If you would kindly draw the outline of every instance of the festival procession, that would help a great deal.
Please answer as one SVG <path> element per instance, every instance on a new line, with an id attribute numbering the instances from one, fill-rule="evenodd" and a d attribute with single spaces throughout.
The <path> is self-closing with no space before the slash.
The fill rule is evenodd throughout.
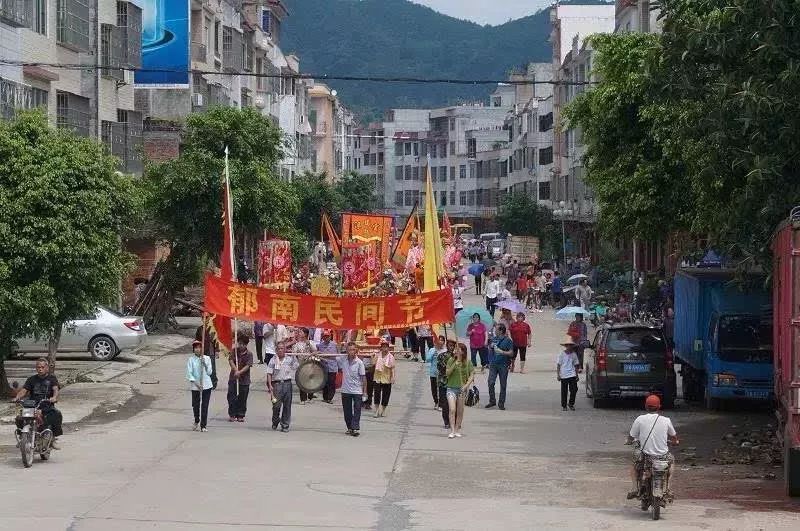
<path id="1" fill-rule="evenodd" d="M 0 531 L 28 526 L 49 531 L 399 530 L 629 530 L 648 525 L 677 530 L 799 530 L 800 520 L 800 126 L 800 0 L 0 0 L 0 472 Z"/>

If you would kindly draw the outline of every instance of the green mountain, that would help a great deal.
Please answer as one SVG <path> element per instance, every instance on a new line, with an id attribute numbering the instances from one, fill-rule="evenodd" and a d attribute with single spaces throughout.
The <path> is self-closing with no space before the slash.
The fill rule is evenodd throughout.
<path id="1" fill-rule="evenodd" d="M 534 15 L 496 26 L 484 26 L 450 17 L 406 0 L 284 0 L 291 14 L 284 23 L 281 47 L 286 52 L 296 52 L 300 58 L 301 71 L 318 75 L 390 76 L 459 79 L 505 79 L 510 70 L 532 62 L 549 62 L 551 58 L 549 10 L 543 10 Z M 433 107 L 485 98 L 495 88 L 491 85 L 419 84 L 371 82 L 325 81 L 337 90 L 347 105 L 366 120 L 381 116 L 384 109 L 395 107 Z"/>

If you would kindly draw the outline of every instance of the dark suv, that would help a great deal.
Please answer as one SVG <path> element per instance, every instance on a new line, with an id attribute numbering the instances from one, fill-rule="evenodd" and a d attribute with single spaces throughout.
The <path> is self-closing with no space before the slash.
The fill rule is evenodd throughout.
<path id="1" fill-rule="evenodd" d="M 676 392 L 676 377 L 673 362 L 673 354 L 660 328 L 643 324 L 621 324 L 603 325 L 597 332 L 594 341 L 585 356 L 586 373 L 585 382 L 587 396 L 593 399 L 593 407 L 601 407 L 605 399 L 643 397 L 651 393 L 660 394 L 664 408 L 673 408 Z"/>

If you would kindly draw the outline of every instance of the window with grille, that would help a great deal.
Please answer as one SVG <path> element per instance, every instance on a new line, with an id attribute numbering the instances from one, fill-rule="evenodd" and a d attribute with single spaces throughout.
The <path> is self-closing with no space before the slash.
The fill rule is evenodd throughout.
<path id="1" fill-rule="evenodd" d="M 57 42 L 62 45 L 71 48 L 82 51 L 86 51 L 90 50 L 90 32 L 91 28 L 90 19 L 90 11 L 89 6 L 86 0 L 56 0 L 57 14 Z"/>
<path id="2" fill-rule="evenodd" d="M 459 202 L 460 206 L 466 206 L 467 204 L 467 195 L 466 191 L 463 191 L 459 192 Z"/>
<path id="3" fill-rule="evenodd" d="M 460 165 L 459 168 L 459 178 L 463 179 L 466 178 L 466 165 Z"/>
<path id="4" fill-rule="evenodd" d="M 538 185 L 538 196 L 539 200 L 550 200 L 551 191 L 550 182 L 539 182 Z"/>
<path id="5" fill-rule="evenodd" d="M 29 28 L 35 32 L 43 35 L 47 35 L 47 8 L 48 0 L 32 0 L 32 8 Z"/>
<path id="6" fill-rule="evenodd" d="M 398 180 L 403 180 L 403 172 L 404 174 L 403 166 L 395 166 L 395 179 Z"/>
<path id="7" fill-rule="evenodd" d="M 402 191 L 397 191 L 399 192 L 395 192 L 395 205 L 398 206 L 403 206 L 404 204 L 404 195 Z"/>
<path id="8" fill-rule="evenodd" d="M 550 147 L 539 149 L 539 165 L 548 165 L 553 163 L 553 149 L 551 145 Z"/>

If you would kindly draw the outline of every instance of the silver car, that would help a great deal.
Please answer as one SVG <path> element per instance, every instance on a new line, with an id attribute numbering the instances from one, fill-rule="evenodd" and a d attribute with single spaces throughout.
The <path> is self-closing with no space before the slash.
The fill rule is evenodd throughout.
<path id="1" fill-rule="evenodd" d="M 110 360 L 117 356 L 122 350 L 129 350 L 138 348 L 143 344 L 147 336 L 143 321 L 137 317 L 124 316 L 114 311 L 104 307 L 98 307 L 94 315 L 89 315 L 84 318 L 66 323 L 63 327 L 58 352 L 88 352 L 95 360 Z M 15 340 L 14 354 L 19 357 L 27 353 L 47 353 L 47 338 L 36 339 L 29 336 Z"/>

